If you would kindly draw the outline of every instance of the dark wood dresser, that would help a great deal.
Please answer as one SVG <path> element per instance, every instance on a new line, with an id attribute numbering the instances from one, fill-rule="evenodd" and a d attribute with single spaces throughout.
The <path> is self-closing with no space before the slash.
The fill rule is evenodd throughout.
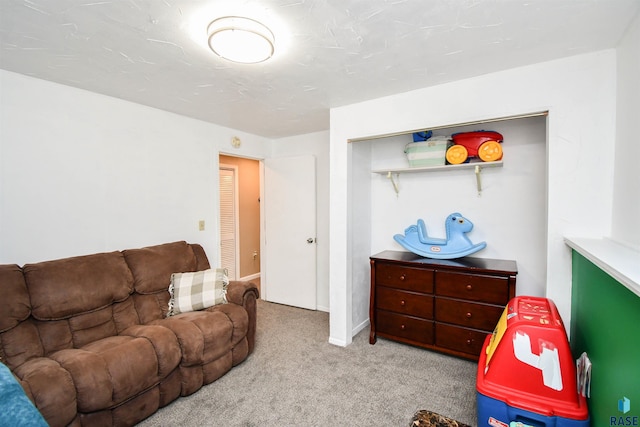
<path id="1" fill-rule="evenodd" d="M 410 252 L 387 251 L 371 256 L 370 343 L 375 344 L 377 336 L 477 361 L 486 335 L 493 331 L 508 301 L 515 296 L 517 265 L 515 261 L 467 257 L 451 260 L 440 260 L 425 258 Z"/>

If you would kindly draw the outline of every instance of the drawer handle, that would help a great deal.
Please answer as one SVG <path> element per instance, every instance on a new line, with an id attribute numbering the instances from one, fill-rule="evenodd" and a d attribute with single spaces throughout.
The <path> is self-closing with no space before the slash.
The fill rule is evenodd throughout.
<path id="1" fill-rule="evenodd" d="M 400 304 L 401 306 L 405 306 L 406 303 L 405 300 L 401 300 Z"/>
<path id="2" fill-rule="evenodd" d="M 405 276 L 403 273 L 400 277 L 400 280 L 403 281 L 405 280 Z"/>
<path id="3" fill-rule="evenodd" d="M 467 312 L 466 315 L 467 318 L 471 318 L 472 317 L 472 313 L 471 312 Z"/>
<path id="4" fill-rule="evenodd" d="M 400 328 L 402 329 L 400 330 L 405 330 L 405 326 L 403 323 Z"/>
<path id="5" fill-rule="evenodd" d="M 471 345 L 473 344 L 473 340 L 472 339 L 468 339 L 466 342 L 467 342 L 467 345 Z"/>
<path id="6" fill-rule="evenodd" d="M 471 284 L 467 284 L 466 287 L 467 290 L 469 291 L 473 290 L 473 288 Z"/>

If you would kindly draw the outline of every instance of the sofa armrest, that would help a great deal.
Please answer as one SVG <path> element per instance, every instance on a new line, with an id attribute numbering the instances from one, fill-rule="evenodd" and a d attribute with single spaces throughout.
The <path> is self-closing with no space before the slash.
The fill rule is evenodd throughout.
<path id="1" fill-rule="evenodd" d="M 255 299 L 259 299 L 259 292 L 255 284 L 251 282 L 247 281 L 233 281 L 233 280 L 229 282 L 227 290 L 227 298 L 228 302 L 234 303 L 240 305 L 244 305 L 246 300 L 253 294 Z"/>
<path id="2" fill-rule="evenodd" d="M 50 426 L 67 426 L 77 417 L 77 408 L 76 391 L 74 383 L 69 372 L 52 359 L 44 357 L 38 357 L 29 360 L 15 369 L 13 373 L 28 397 L 35 405 Z"/>
<path id="3" fill-rule="evenodd" d="M 40 413 L 26 394 L 23 388 L 8 368 L 4 364 L 0 363 L 0 413 L 4 422 L 11 423 L 12 421 L 16 425 L 49 427 Z"/>
<path id="4" fill-rule="evenodd" d="M 248 314 L 249 320 L 247 336 L 249 350 L 249 354 L 252 353 L 255 343 L 255 336 L 257 320 L 257 300 L 259 297 L 259 291 L 254 283 L 247 281 L 230 281 L 227 291 L 227 301 L 244 307 Z"/>

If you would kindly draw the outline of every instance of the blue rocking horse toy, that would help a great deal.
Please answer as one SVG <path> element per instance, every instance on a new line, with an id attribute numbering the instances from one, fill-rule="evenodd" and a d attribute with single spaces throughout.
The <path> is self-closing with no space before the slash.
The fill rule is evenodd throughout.
<path id="1" fill-rule="evenodd" d="M 474 245 L 465 234 L 472 230 L 474 224 L 459 213 L 452 213 L 447 218 L 445 222 L 446 234 L 446 239 L 433 238 L 428 235 L 424 221 L 419 219 L 416 225 L 412 225 L 405 229 L 405 235 L 396 234 L 393 239 L 408 250 L 423 257 L 438 259 L 451 259 L 463 257 L 476 252 L 486 247 L 486 242 L 482 242 Z"/>

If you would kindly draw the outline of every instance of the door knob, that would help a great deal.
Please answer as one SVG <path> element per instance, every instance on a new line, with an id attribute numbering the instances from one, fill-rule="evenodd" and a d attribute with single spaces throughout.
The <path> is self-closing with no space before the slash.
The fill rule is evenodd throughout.
<path id="1" fill-rule="evenodd" d="M 308 237 L 307 241 L 306 239 L 307 243 L 311 244 L 314 243 L 315 239 L 310 237 L 309 239 Z"/>

